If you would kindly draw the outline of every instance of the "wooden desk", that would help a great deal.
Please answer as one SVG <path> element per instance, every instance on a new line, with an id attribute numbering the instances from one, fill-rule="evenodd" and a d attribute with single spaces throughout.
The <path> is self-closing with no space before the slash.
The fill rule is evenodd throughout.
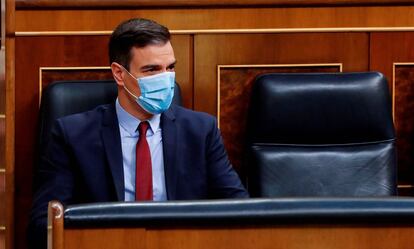
<path id="1" fill-rule="evenodd" d="M 388 198 L 383 201 L 376 199 L 369 199 L 351 200 L 352 204 L 347 206 L 345 201 L 338 199 L 320 199 L 321 206 L 317 204 L 319 200 L 305 199 L 299 199 L 263 200 L 264 206 L 272 205 L 278 209 L 268 208 L 247 211 L 242 207 L 235 210 L 236 215 L 230 215 L 232 206 L 220 213 L 221 208 L 215 209 L 217 217 L 209 210 L 203 211 L 205 202 L 198 202 L 190 209 L 188 205 L 182 208 L 177 207 L 187 202 L 181 202 L 171 210 L 171 205 L 167 203 L 165 209 L 166 215 L 163 215 L 163 207 L 159 208 L 148 216 L 141 214 L 128 220 L 122 216 L 126 213 L 122 210 L 116 219 L 122 219 L 111 224 L 111 220 L 98 221 L 104 216 L 108 217 L 108 212 L 88 211 L 86 216 L 79 218 L 88 220 L 95 224 L 89 226 L 85 220 L 81 222 L 76 219 L 64 226 L 67 211 L 58 202 L 50 202 L 49 207 L 49 249 L 93 248 L 104 249 L 117 248 L 164 249 L 209 248 L 220 249 L 235 248 L 239 249 L 266 248 L 277 249 L 281 248 L 336 249 L 354 248 L 363 249 L 368 248 L 383 249 L 411 248 L 414 242 L 414 204 L 413 200 L 403 199 L 404 205 L 397 204 L 398 200 Z M 142 207 L 146 204 L 138 204 L 143 212 L 153 209 Z M 247 202 L 262 202 L 255 200 L 247 200 Z M 121 226 L 123 221 L 127 221 L 125 226 Z M 105 209 L 107 204 L 98 207 Z M 195 217 L 194 223 L 190 220 Z M 219 205 L 224 204 L 219 200 Z"/>

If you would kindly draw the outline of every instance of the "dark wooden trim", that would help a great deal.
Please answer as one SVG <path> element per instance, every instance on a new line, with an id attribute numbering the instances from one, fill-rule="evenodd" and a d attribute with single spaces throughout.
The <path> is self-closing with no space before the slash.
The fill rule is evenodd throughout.
<path id="1" fill-rule="evenodd" d="M 5 30 L 6 24 L 5 26 L 6 20 L 6 14 L 5 16 L 6 10 L 6 5 L 5 1 L 1 1 L 0 7 L 1 11 L 0 17 L 1 23 L 0 22 L 1 29 L 0 27 L 1 39 L 1 46 L 4 47 L 5 43 Z"/>
<path id="2" fill-rule="evenodd" d="M 5 200 L 6 210 L 6 219 L 5 248 L 10 249 L 14 248 L 14 193 L 15 195 L 14 181 L 15 177 L 14 172 L 15 159 L 14 155 L 15 151 L 15 132 L 15 94 L 14 89 L 15 85 L 15 39 L 14 35 L 15 29 L 15 0 L 5 0 L 5 11 L 6 15 L 5 20 L 5 95 L 6 99 L 5 104 L 5 114 L 6 118 L 5 131 L 5 146 L 6 194 Z"/>
<path id="3" fill-rule="evenodd" d="M 254 0 L 245 1 L 241 0 L 162 0 L 158 1 L 148 0 L 67 0 L 16 0 L 16 9 L 62 9 L 73 8 L 77 9 L 114 8 L 170 8 L 185 7 L 190 8 L 209 7 L 213 8 L 222 7 L 249 7 L 253 6 L 274 7 L 311 7 L 319 6 L 323 7 L 334 6 L 376 6 L 391 5 L 395 6 L 400 5 L 414 5 L 414 0 Z"/>

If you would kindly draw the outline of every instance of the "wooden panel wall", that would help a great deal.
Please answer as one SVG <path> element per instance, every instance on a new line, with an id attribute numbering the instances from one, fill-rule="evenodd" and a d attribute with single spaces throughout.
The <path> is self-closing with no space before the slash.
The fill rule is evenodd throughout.
<path id="1" fill-rule="evenodd" d="M 181 7 L 154 9 L 136 9 L 92 10 L 88 9 L 76 10 L 58 10 L 42 9 L 36 10 L 24 9 L 16 11 L 16 31 L 94 31 L 111 30 L 121 21 L 131 17 L 137 16 L 145 18 L 150 18 L 167 25 L 171 29 L 183 29 L 187 30 L 204 29 L 253 29 L 276 28 L 315 28 L 348 27 L 413 27 L 414 6 L 373 6 L 369 7 L 353 6 L 351 7 L 312 7 L 290 8 L 260 7 L 251 8 L 243 7 L 234 8 L 229 7 L 223 8 L 199 8 L 195 7 L 185 8 Z"/>
<path id="2" fill-rule="evenodd" d="M 15 134 L 15 140 L 6 137 L 6 159 L 10 174 L 5 178 L 16 190 L 10 189 L 10 200 L 14 197 L 15 206 L 14 225 L 14 241 L 18 249 L 25 249 L 25 232 L 32 194 L 31 185 L 35 158 L 35 140 L 39 99 L 42 89 L 54 79 L 74 78 L 109 77 L 105 74 L 90 67 L 108 67 L 107 44 L 110 32 L 119 22 L 132 17 L 151 18 L 169 27 L 174 34 L 172 41 L 178 61 L 176 69 L 177 77 L 183 92 L 184 106 L 216 115 L 231 115 L 229 109 L 220 114 L 217 108 L 234 104 L 235 110 L 242 107 L 242 102 L 235 103 L 229 97 L 235 78 L 250 85 L 252 75 L 268 70 L 262 67 L 288 65 L 281 71 L 358 71 L 377 70 L 383 72 L 388 78 L 395 97 L 395 116 L 399 142 L 399 153 L 401 193 L 411 196 L 414 183 L 413 175 L 414 121 L 410 114 L 414 93 L 412 77 L 414 66 L 397 64 L 393 75 L 393 63 L 414 62 L 414 53 L 411 45 L 414 40 L 414 5 L 409 1 L 350 1 L 337 0 L 323 1 L 295 1 L 298 5 L 291 5 L 292 1 L 192 1 L 174 0 L 168 5 L 163 1 L 123 0 L 116 3 L 108 1 L 88 1 L 18 0 L 15 18 L 15 51 L 12 43 L 14 59 L 9 61 L 10 71 L 16 70 L 16 78 L 8 85 L 6 130 Z M 227 148 L 237 152 L 240 136 L 233 138 L 231 127 L 220 123 Z M 237 170 L 243 175 L 236 153 L 233 159 Z M 217 98 L 220 92 L 227 98 Z M 2 137 L 0 128 L 0 147 Z M 86 9 L 80 2 L 87 4 Z"/>
<path id="3" fill-rule="evenodd" d="M 267 64 L 310 64 L 333 63 L 342 63 L 344 66 L 344 71 L 361 71 L 368 70 L 368 36 L 363 33 L 358 34 L 342 33 L 295 33 L 293 34 L 224 34 L 196 35 L 194 41 L 195 52 L 194 71 L 195 78 L 194 97 L 194 105 L 195 109 L 211 113 L 215 115 L 217 108 L 216 88 L 217 70 L 217 65 L 244 65 Z"/>

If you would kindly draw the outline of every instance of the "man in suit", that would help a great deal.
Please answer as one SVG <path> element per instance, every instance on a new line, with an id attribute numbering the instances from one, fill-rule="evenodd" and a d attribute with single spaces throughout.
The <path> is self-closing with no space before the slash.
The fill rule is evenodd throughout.
<path id="1" fill-rule="evenodd" d="M 142 19 L 132 19 L 122 23 L 114 30 L 109 43 L 109 54 L 112 73 L 118 87 L 118 97 L 115 103 L 101 106 L 87 112 L 68 116 L 57 120 L 52 131 L 52 138 L 41 160 L 38 174 L 40 185 L 35 193 L 29 227 L 29 241 L 32 247 L 46 247 L 46 229 L 47 203 L 52 200 L 59 200 L 65 205 L 79 203 L 121 201 L 150 201 L 183 200 L 217 198 L 246 198 L 248 195 L 228 159 L 215 118 L 207 114 L 193 111 L 170 104 L 173 97 L 175 77 L 174 68 L 176 61 L 171 43 L 168 29 L 150 20 Z"/>

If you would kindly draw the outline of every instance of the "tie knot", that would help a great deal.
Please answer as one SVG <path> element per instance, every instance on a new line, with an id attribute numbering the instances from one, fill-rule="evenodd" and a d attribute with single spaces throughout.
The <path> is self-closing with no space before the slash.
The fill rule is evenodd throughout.
<path id="1" fill-rule="evenodd" d="M 140 138 L 142 136 L 146 136 L 147 128 L 148 130 L 149 125 L 147 121 L 142 121 L 144 122 L 140 122 L 139 127 L 138 125 L 139 134 Z"/>

